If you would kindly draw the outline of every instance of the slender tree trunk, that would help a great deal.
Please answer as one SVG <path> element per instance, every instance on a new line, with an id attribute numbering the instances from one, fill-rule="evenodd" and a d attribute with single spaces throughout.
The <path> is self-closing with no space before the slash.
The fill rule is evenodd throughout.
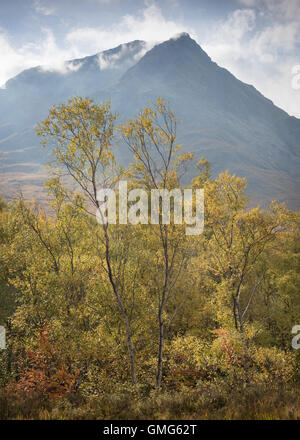
<path id="1" fill-rule="evenodd" d="M 236 295 L 233 294 L 232 296 L 233 300 L 233 311 L 235 327 L 239 332 L 243 334 L 244 332 L 243 322 L 243 318 L 240 309 L 240 286 Z"/>
<path id="2" fill-rule="evenodd" d="M 112 270 L 109 249 L 110 251 L 108 231 L 106 227 L 104 227 L 105 239 L 105 253 L 109 279 L 119 307 L 122 313 L 126 334 L 128 351 L 132 381 L 134 386 L 136 386 L 137 382 L 135 367 L 135 361 L 134 352 L 131 333 L 127 312 L 120 295 L 118 289 L 116 282 L 115 282 Z"/>
<path id="3" fill-rule="evenodd" d="M 109 280 L 113 290 L 118 305 L 121 311 L 125 328 L 126 334 L 128 353 L 130 365 L 131 377 L 133 385 L 136 387 L 137 383 L 134 352 L 130 327 L 128 316 L 126 309 L 121 298 L 117 284 L 114 278 L 113 272 L 111 264 L 110 247 L 110 241 L 107 228 L 108 228 L 108 224 L 103 224 L 103 228 L 105 239 L 105 257 L 108 273 Z M 98 209 L 100 209 L 99 203 L 97 199 L 97 195 L 95 177 L 93 174 L 94 202 Z"/>
<path id="4" fill-rule="evenodd" d="M 233 296 L 233 312 L 234 322 L 236 330 L 240 330 L 238 329 L 238 325 L 237 308 L 236 299 L 234 295 Z"/>
<path id="5" fill-rule="evenodd" d="M 128 350 L 130 363 L 132 381 L 135 387 L 137 385 L 137 381 L 135 368 L 135 364 L 134 351 L 133 347 L 131 334 L 130 327 L 127 315 L 125 310 L 125 313 L 123 313 L 123 317 L 126 331 L 127 341 Z"/>
<path id="6" fill-rule="evenodd" d="M 161 385 L 162 378 L 163 360 L 164 338 L 164 334 L 163 311 L 165 306 L 166 300 L 169 277 L 169 262 L 168 239 L 168 231 L 166 225 L 164 225 L 164 236 L 162 236 L 162 242 L 164 253 L 165 265 L 164 272 L 164 283 L 162 291 L 162 295 L 159 302 L 158 315 L 159 333 L 158 350 L 157 367 L 156 384 L 156 388 L 159 389 Z"/>
<path id="7" fill-rule="evenodd" d="M 237 314 L 239 326 L 239 330 L 243 335 L 244 331 L 243 322 L 240 310 L 240 307 L 239 298 L 237 298 Z"/>
<path id="8" fill-rule="evenodd" d="M 161 385 L 162 377 L 163 357 L 164 337 L 164 328 L 163 323 L 162 312 L 161 308 L 160 308 L 158 316 L 159 328 L 159 335 L 158 356 L 157 370 L 156 381 L 156 388 L 159 389 Z"/>
<path id="9" fill-rule="evenodd" d="M 248 350 L 247 341 L 245 337 L 244 331 L 243 320 L 240 310 L 239 294 L 238 293 L 237 297 L 233 297 L 234 304 L 233 308 L 234 312 L 234 318 L 236 330 L 237 330 L 241 333 L 243 343 L 245 347 L 245 359 L 243 363 L 243 367 L 246 375 L 246 384 L 250 384 L 249 370 L 249 366 L 251 362 L 250 358 L 248 354 Z"/>

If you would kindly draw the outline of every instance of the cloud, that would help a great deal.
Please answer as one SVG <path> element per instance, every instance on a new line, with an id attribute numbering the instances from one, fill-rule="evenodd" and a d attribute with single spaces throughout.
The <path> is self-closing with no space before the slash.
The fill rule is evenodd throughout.
<path id="1" fill-rule="evenodd" d="M 76 64 L 65 63 L 69 59 L 79 58 L 105 50 L 136 39 L 148 41 L 148 45 L 135 57 L 139 58 L 157 42 L 165 40 L 175 34 L 186 30 L 193 34 L 193 29 L 187 29 L 182 25 L 164 18 L 160 8 L 155 4 L 147 3 L 145 7 L 135 15 L 124 15 L 121 20 L 107 28 L 101 27 L 84 27 L 74 28 L 66 34 L 63 47 L 59 47 L 56 42 L 53 33 L 50 29 L 42 29 L 42 38 L 34 43 L 24 44 L 16 48 L 10 43 L 9 36 L 4 33 L 0 33 L 0 51 L 1 55 L 0 74 L 0 86 L 4 85 L 7 80 L 27 68 L 40 65 L 43 71 L 50 70 L 65 74 L 80 67 Z M 45 14 L 53 13 L 53 10 L 48 10 L 40 0 L 33 3 L 37 12 Z M 105 60 L 99 60 L 101 66 L 105 67 Z M 118 61 L 112 58 L 112 62 Z"/>
<path id="2" fill-rule="evenodd" d="M 229 15 L 228 20 L 222 23 L 220 27 L 220 32 L 225 34 L 230 35 L 231 39 L 236 40 L 236 39 L 241 40 L 246 34 L 254 29 L 256 18 L 256 12 L 252 9 L 241 9 L 243 10 L 237 9 L 233 13 Z"/>
<path id="3" fill-rule="evenodd" d="M 40 71 L 45 72 L 57 72 L 64 75 L 69 73 L 78 71 L 81 67 L 83 63 L 82 62 L 76 63 L 75 63 L 71 61 L 68 62 L 62 61 L 61 62 L 57 61 L 56 63 L 47 65 L 41 65 L 40 67 Z"/>
<path id="4" fill-rule="evenodd" d="M 282 20 L 284 19 L 289 20 L 299 20 L 300 16 L 299 0 L 239 0 L 239 3 L 248 7 L 256 8 L 261 10 L 268 14 L 274 19 L 276 18 Z"/>
<path id="5" fill-rule="evenodd" d="M 1 57 L 0 80 L 0 86 L 3 86 L 6 80 L 13 75 L 20 69 L 21 65 L 24 66 L 24 62 L 20 56 L 11 46 L 5 34 L 1 32 L 0 37 L 0 49 Z"/>
<path id="6" fill-rule="evenodd" d="M 163 17 L 161 10 L 156 4 L 149 4 L 137 15 L 124 15 L 120 22 L 114 24 L 108 28 L 99 27 L 95 28 L 87 27 L 74 29 L 66 35 L 66 39 L 71 45 L 76 47 L 83 52 L 89 48 L 91 52 L 97 52 L 117 46 L 117 45 L 138 39 L 153 42 L 163 41 L 180 32 L 187 31 L 194 34 L 194 30 L 173 21 L 167 20 Z"/>
<path id="7" fill-rule="evenodd" d="M 190 35 L 186 32 L 181 32 L 179 33 L 178 33 L 172 36 L 171 39 L 172 40 L 174 40 L 175 41 L 184 36 L 187 36 Z"/>
<path id="8" fill-rule="evenodd" d="M 15 49 L 5 33 L 0 33 L 0 51 L 1 55 L 0 76 L 0 86 L 3 87 L 6 81 L 20 72 L 25 69 L 37 66 L 41 66 L 41 69 L 45 71 L 48 70 L 56 71 L 64 74 L 79 68 L 79 64 L 70 63 L 66 63 L 66 59 L 79 58 L 81 54 L 77 50 L 75 46 L 70 49 L 62 49 L 57 46 L 52 30 L 44 28 L 42 31 L 43 38 L 38 42 L 25 44 Z"/>
<path id="9" fill-rule="evenodd" d="M 48 71 L 57 72 L 63 74 L 76 71 L 81 67 L 82 63 L 78 62 L 77 63 L 65 60 L 70 57 L 71 58 L 75 57 L 79 54 L 76 49 L 72 50 L 72 56 L 68 50 L 63 50 L 58 47 L 55 41 L 54 35 L 51 30 L 47 29 L 42 29 L 46 37 L 41 46 L 37 47 L 39 52 L 42 48 L 42 53 L 37 54 L 39 55 L 41 61 L 38 63 L 41 71 Z"/>
<path id="10" fill-rule="evenodd" d="M 261 92 L 276 104 L 290 113 L 300 117 L 300 93 L 291 87 L 292 78 L 291 71 L 294 65 L 299 64 L 300 58 L 295 54 L 299 53 L 300 36 L 299 5 L 299 1 L 289 0 L 240 0 L 240 4 L 246 7 L 234 11 L 224 20 L 217 23 L 209 38 L 204 41 L 202 46 L 217 63 L 229 70 L 242 81 L 252 84 Z"/>
<path id="11" fill-rule="evenodd" d="M 130 56 L 130 60 L 133 58 L 136 62 L 149 50 L 153 47 L 153 44 L 145 42 L 142 42 L 140 45 L 136 46 L 137 45 L 131 46 L 124 44 L 121 45 L 121 49 L 116 53 L 112 54 L 108 54 L 101 52 L 98 56 L 98 62 L 100 70 L 110 69 L 114 69 L 118 68 L 120 63 L 125 62 L 128 56 Z"/>
<path id="12" fill-rule="evenodd" d="M 55 13 L 55 9 L 53 8 L 49 8 L 49 7 L 42 4 L 41 0 L 34 0 L 33 6 L 35 10 L 38 14 L 46 15 L 52 15 Z"/>
<path id="13" fill-rule="evenodd" d="M 210 56 L 219 62 L 222 63 L 230 61 L 245 59 L 249 56 L 249 48 L 245 48 L 248 44 L 246 38 L 248 35 L 255 28 L 256 15 L 255 11 L 251 9 L 239 9 L 231 13 L 226 20 L 220 21 L 216 24 L 213 30 L 208 37 L 206 41 L 203 42 L 202 47 L 207 51 Z"/>

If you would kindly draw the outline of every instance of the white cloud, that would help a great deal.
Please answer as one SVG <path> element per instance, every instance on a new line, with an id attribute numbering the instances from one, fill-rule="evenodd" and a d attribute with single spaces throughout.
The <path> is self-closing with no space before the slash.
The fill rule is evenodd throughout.
<path id="1" fill-rule="evenodd" d="M 229 35 L 233 40 L 242 38 L 249 32 L 254 29 L 256 18 L 256 12 L 252 9 L 237 9 L 229 16 L 227 21 L 223 22 L 220 27 L 220 32 Z"/>
<path id="2" fill-rule="evenodd" d="M 300 93 L 291 87 L 291 70 L 293 66 L 299 64 L 300 58 L 297 59 L 297 47 L 300 43 L 300 22 L 297 16 L 299 9 L 299 1 L 289 0 L 240 0 L 241 4 L 246 5 L 247 9 L 239 9 L 230 14 L 227 19 L 217 23 L 213 33 L 206 40 L 202 46 L 217 63 L 226 68 L 243 81 L 252 84 L 261 92 L 279 106 L 294 115 L 300 117 Z M 284 4 L 288 9 L 283 9 Z"/>
<path id="3" fill-rule="evenodd" d="M 24 68 L 24 62 L 20 56 L 11 46 L 4 33 L 0 33 L 0 49 L 1 57 L 0 80 L 0 86 L 2 86 L 8 78 L 15 74 L 16 71 L 20 70 L 22 64 L 22 68 Z"/>
<path id="4" fill-rule="evenodd" d="M 74 62 L 73 62 L 58 61 L 53 64 L 45 65 L 41 65 L 39 69 L 43 72 L 48 72 L 46 71 L 53 72 L 57 72 L 62 74 L 66 74 L 71 72 L 75 72 L 79 70 L 83 63 L 81 62 L 75 64 Z"/>
<path id="5" fill-rule="evenodd" d="M 171 39 L 172 40 L 176 41 L 177 40 L 183 36 L 185 36 L 190 35 L 186 32 L 181 32 L 179 33 L 178 33 L 172 36 Z"/>
<path id="6" fill-rule="evenodd" d="M 163 16 L 159 7 L 154 4 L 150 4 L 143 10 L 140 15 L 135 16 L 131 15 L 125 15 L 119 23 L 116 23 L 109 28 L 102 28 L 104 27 L 94 28 L 88 27 L 75 29 L 68 33 L 66 39 L 71 45 L 76 47 L 83 52 L 88 49 L 92 52 L 97 52 L 114 47 L 120 44 L 138 39 L 150 42 L 161 41 L 168 39 L 175 34 L 185 31 L 194 34 L 193 29 L 186 29 L 186 27 L 173 21 L 166 20 Z"/>
<path id="7" fill-rule="evenodd" d="M 290 20 L 295 20 L 300 18 L 300 7 L 299 0 L 239 0 L 239 3 L 248 7 L 254 7 L 261 10 L 265 11 L 273 18 L 277 18 L 281 20 L 285 19 Z"/>
<path id="8" fill-rule="evenodd" d="M 40 48 L 42 49 L 42 53 L 38 53 L 40 60 L 39 64 L 42 71 L 55 71 L 62 74 L 67 74 L 68 72 L 77 71 L 81 67 L 82 63 L 66 62 L 66 59 L 70 57 L 70 58 L 77 57 L 78 53 L 75 47 L 70 54 L 68 50 L 63 50 L 58 47 L 55 41 L 53 33 L 48 29 L 43 29 L 46 36 L 45 40 L 43 40 L 42 45 L 38 47 L 38 52 L 39 52 Z"/>
<path id="9" fill-rule="evenodd" d="M 246 50 L 247 41 L 246 38 L 250 32 L 254 29 L 256 17 L 255 11 L 250 9 L 239 9 L 230 14 L 226 20 L 218 22 L 213 30 L 209 35 L 206 41 L 202 45 L 209 55 L 217 61 L 221 63 L 225 63 L 230 60 L 237 60 L 249 57 L 249 49 Z"/>
<path id="10" fill-rule="evenodd" d="M 66 63 L 65 60 L 73 58 L 78 58 L 82 55 L 77 50 L 75 46 L 70 49 L 62 49 L 57 46 L 54 36 L 51 30 L 47 29 L 43 29 L 43 39 L 39 42 L 25 44 L 16 49 L 14 48 L 6 34 L 0 32 L 0 51 L 1 55 L 0 76 L 0 86 L 3 87 L 6 81 L 20 72 L 25 69 L 40 65 L 42 70 L 46 71 L 47 70 L 56 71 L 64 74 L 79 68 L 80 64 Z"/>
<path id="11" fill-rule="evenodd" d="M 181 25 L 173 21 L 166 20 L 163 16 L 159 7 L 154 4 L 147 3 L 145 8 L 136 15 L 124 15 L 120 22 L 114 24 L 108 28 L 100 27 L 94 28 L 90 27 L 80 28 L 75 28 L 66 35 L 64 47 L 58 47 L 51 29 L 43 29 L 44 36 L 41 41 L 23 45 L 17 48 L 10 43 L 9 38 L 5 33 L 0 34 L 0 51 L 1 55 L 0 74 L 0 86 L 3 86 L 8 79 L 27 68 L 40 65 L 42 70 L 50 70 L 59 72 L 65 74 L 74 69 L 78 68 L 78 65 L 66 64 L 65 60 L 87 56 L 116 46 L 120 44 L 138 39 L 147 41 L 149 45 L 142 51 L 136 55 L 136 60 L 152 47 L 155 42 L 166 40 L 175 34 L 186 30 L 193 33 L 192 29 L 186 29 Z M 50 9 L 47 11 L 41 1 L 37 1 L 34 6 L 39 9 L 39 13 L 50 13 Z"/>
<path id="12" fill-rule="evenodd" d="M 129 46 L 125 44 L 121 44 L 121 49 L 117 53 L 109 55 L 102 52 L 98 54 L 98 63 L 101 70 L 118 68 L 120 62 L 124 61 L 128 55 L 133 55 L 133 59 L 137 62 L 145 53 L 153 47 L 153 44 L 145 42 L 138 48 L 134 46 Z"/>
<path id="13" fill-rule="evenodd" d="M 55 9 L 53 8 L 51 8 L 42 3 L 41 0 L 34 0 L 33 6 L 36 12 L 43 15 L 52 15 L 55 13 Z"/>

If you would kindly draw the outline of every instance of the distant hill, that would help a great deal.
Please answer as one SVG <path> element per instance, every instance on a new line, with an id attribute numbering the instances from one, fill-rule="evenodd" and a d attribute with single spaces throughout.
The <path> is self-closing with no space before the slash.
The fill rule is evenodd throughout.
<path id="1" fill-rule="evenodd" d="M 38 194 L 40 182 L 44 173 L 42 165 L 47 159 L 33 131 L 34 124 L 45 117 L 51 104 L 62 102 L 74 95 L 89 96 L 99 102 L 110 97 L 113 109 L 125 118 L 134 114 L 150 100 L 161 96 L 167 99 L 175 113 L 176 117 L 182 121 L 178 128 L 178 139 L 185 150 L 194 152 L 198 158 L 203 155 L 211 161 L 214 175 L 226 169 L 241 176 L 246 176 L 249 184 L 248 193 L 256 203 L 265 204 L 273 199 L 287 202 L 289 208 L 300 209 L 299 183 L 300 149 L 300 120 L 290 116 L 267 99 L 252 86 L 241 82 L 228 71 L 218 66 L 189 35 L 185 33 L 159 44 L 147 52 L 147 44 L 141 40 L 128 43 L 90 57 L 66 62 L 63 73 L 46 71 L 38 67 L 24 71 L 7 82 L 6 89 L 0 91 L 0 167 L 2 190 L 11 192 L 21 183 L 24 192 Z M 119 160 L 126 164 L 131 159 L 126 148 L 121 146 L 118 152 Z"/>

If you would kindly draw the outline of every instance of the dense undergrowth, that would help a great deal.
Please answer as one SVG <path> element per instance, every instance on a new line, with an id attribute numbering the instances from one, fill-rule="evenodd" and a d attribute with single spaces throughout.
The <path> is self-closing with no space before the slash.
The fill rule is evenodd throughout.
<path id="1" fill-rule="evenodd" d="M 50 202 L 46 208 L 20 199 L 7 205 L 0 201 L 0 324 L 6 328 L 7 348 L 0 351 L 0 419 L 300 419 L 300 349 L 292 348 L 293 328 L 300 323 L 300 254 L 299 215 L 274 202 L 266 209 L 250 208 L 245 194 L 246 180 L 225 172 L 212 179 L 208 162 L 203 158 L 197 165 L 198 174 L 190 184 L 193 191 L 204 189 L 205 224 L 202 233 L 187 235 L 185 225 L 168 224 L 98 224 L 94 214 L 99 209 L 95 183 L 104 176 L 112 186 L 125 179 L 129 188 L 143 189 L 146 198 L 153 187 L 167 190 L 184 189 L 179 176 L 193 158 L 191 153 L 181 153 L 176 141 L 175 119 L 164 100 L 143 110 L 138 117 L 117 130 L 134 154 L 134 162 L 127 170 L 116 168 L 112 147 L 116 131 L 108 102 L 99 107 L 87 99 L 76 98 L 67 104 L 53 108 L 38 130 L 45 144 L 54 143 L 54 174 L 46 184 Z M 65 174 L 78 183 L 75 189 L 69 188 L 64 180 Z M 139 216 L 130 201 L 131 216 Z M 191 213 L 196 213 L 196 206 L 189 202 Z"/>

